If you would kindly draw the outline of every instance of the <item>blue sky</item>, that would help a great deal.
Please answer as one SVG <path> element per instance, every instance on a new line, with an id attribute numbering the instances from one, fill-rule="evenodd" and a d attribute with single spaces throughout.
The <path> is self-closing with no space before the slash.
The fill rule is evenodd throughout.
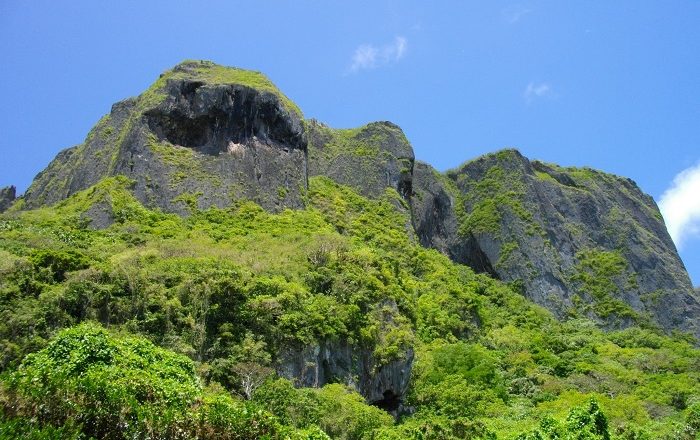
<path id="1" fill-rule="evenodd" d="M 475 156 L 507 146 L 519 148 L 526 156 L 566 165 L 589 166 L 630 177 L 657 200 L 666 192 L 665 210 L 694 283 L 700 283 L 700 169 L 693 170 L 700 160 L 700 1 L 626 1 L 420 2 L 400 1 L 338 2 L 314 1 L 220 2 L 138 1 L 100 2 L 0 1 L 0 97 L 0 185 L 15 184 L 22 192 L 59 150 L 81 142 L 93 124 L 117 101 L 140 93 L 166 69 L 186 58 L 209 59 L 219 63 L 263 71 L 310 116 L 336 127 L 352 127 L 374 120 L 390 120 L 402 126 L 419 157 L 443 171 Z"/>

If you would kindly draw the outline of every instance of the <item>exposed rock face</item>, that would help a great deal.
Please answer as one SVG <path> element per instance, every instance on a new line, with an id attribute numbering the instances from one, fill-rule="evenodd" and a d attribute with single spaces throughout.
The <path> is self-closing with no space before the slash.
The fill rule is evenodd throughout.
<path id="1" fill-rule="evenodd" d="M 107 176 L 124 175 L 136 181 L 133 191 L 136 197 L 147 206 L 160 208 L 165 211 L 186 214 L 191 207 L 227 206 L 238 199 L 250 199 L 271 211 L 303 207 L 302 196 L 307 187 L 306 146 L 301 114 L 265 77 L 258 73 L 227 68 L 204 62 L 185 62 L 164 74 L 150 89 L 140 96 L 115 104 L 110 114 L 101 120 L 88 136 L 84 144 L 65 150 L 58 155 L 45 171 L 38 175 L 26 195 L 27 207 L 54 203 L 91 186 Z"/>
<path id="2" fill-rule="evenodd" d="M 612 327 L 625 326 L 648 317 L 666 329 L 682 329 L 700 336 L 700 303 L 653 199 L 642 192 L 631 180 L 588 169 L 565 168 L 528 160 L 514 150 L 505 150 L 476 159 L 447 174 L 448 181 L 441 184 L 439 177 L 417 178 L 414 182 L 417 197 L 413 201 L 414 221 L 422 243 L 441 249 L 458 261 L 463 261 L 479 270 L 491 272 L 501 279 L 517 283 L 527 297 L 551 310 L 559 317 L 584 316 L 595 318 Z M 454 203 L 452 213 L 445 205 Z"/>
<path id="3" fill-rule="evenodd" d="M 327 342 L 295 350 L 291 349 L 281 354 L 281 360 L 278 370 L 279 374 L 296 382 L 298 386 L 317 387 L 336 382 L 345 383 L 358 391 L 370 402 L 396 415 L 401 412 L 404 398 L 408 389 L 414 354 L 412 349 L 407 350 L 403 359 L 393 361 L 385 365 L 377 367 L 371 351 L 352 346 L 344 342 Z"/>
<path id="4" fill-rule="evenodd" d="M 244 85 L 208 85 L 205 81 L 184 79 L 176 81 L 169 81 L 165 87 L 166 99 L 157 106 L 144 112 L 147 124 L 159 141 L 190 148 L 196 151 L 215 156 L 241 148 L 255 140 L 263 144 L 274 145 L 282 149 L 303 151 L 306 147 L 301 121 L 280 104 L 279 100 L 273 93 L 261 93 L 257 90 Z"/>
<path id="5" fill-rule="evenodd" d="M 387 187 L 396 189 L 405 199 L 409 198 L 412 192 L 411 184 L 414 161 L 413 149 L 400 128 L 389 122 L 374 122 L 355 129 L 333 129 L 311 119 L 307 124 L 307 133 L 309 141 L 309 176 L 321 175 L 329 177 L 339 183 L 350 186 L 366 197 L 380 197 Z"/>
<path id="6" fill-rule="evenodd" d="M 489 273 L 495 276 L 495 272 L 487 256 L 483 254 L 472 234 L 465 237 L 459 235 L 459 221 L 455 208 L 457 202 L 456 191 L 452 182 L 445 176 L 439 173 L 431 166 L 421 162 L 417 162 L 414 168 L 412 185 L 413 193 L 410 202 L 414 227 L 420 241 L 423 246 L 434 248 L 447 255 L 454 261 L 468 265 L 477 271 Z"/>
<path id="7" fill-rule="evenodd" d="M 16 199 L 16 188 L 13 186 L 6 187 L 0 188 L 0 213 L 1 213 L 8 209 Z"/>

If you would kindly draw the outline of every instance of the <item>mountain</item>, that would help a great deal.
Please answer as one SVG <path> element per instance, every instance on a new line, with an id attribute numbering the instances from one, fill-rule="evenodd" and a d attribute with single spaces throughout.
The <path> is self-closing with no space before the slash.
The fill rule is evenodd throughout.
<path id="1" fill-rule="evenodd" d="M 631 180 L 587 168 L 568 168 L 528 159 L 512 148 L 479 157 L 443 174 L 418 160 L 401 128 L 387 121 L 339 130 L 309 119 L 262 74 L 201 61 L 185 61 L 162 75 L 144 94 L 115 104 L 81 144 L 61 152 L 16 201 L 13 187 L 0 192 L 0 230 L 0 369 L 6 372 L 0 388 L 1 428 L 20 438 L 41 429 L 42 435 L 124 438 L 376 438 L 561 438 L 585 431 L 593 438 L 683 438 L 694 435 L 699 417 L 700 303 L 655 204 Z"/>
<path id="2" fill-rule="evenodd" d="M 455 260 L 519 286 L 527 297 L 550 310 L 560 318 L 583 316 L 598 320 L 610 327 L 625 326 L 650 320 L 668 330 L 680 329 L 700 336 L 700 303 L 654 201 L 631 180 L 587 168 L 567 168 L 528 159 L 515 150 L 503 150 L 468 162 L 442 177 L 427 169 L 415 191 L 423 196 L 414 199 L 415 223 L 422 243 L 442 250 Z"/>
<path id="3" fill-rule="evenodd" d="M 615 328 L 648 319 L 667 330 L 678 329 L 700 336 L 700 303 L 654 201 L 630 180 L 590 169 L 565 168 L 527 159 L 515 150 L 505 150 L 473 160 L 441 176 L 420 163 L 415 170 L 413 149 L 400 128 L 389 122 L 377 122 L 355 129 L 333 129 L 313 120 L 304 121 L 300 110 L 260 73 L 222 67 L 208 62 L 184 62 L 166 73 L 141 96 L 114 104 L 111 113 L 100 121 L 83 144 L 61 152 L 45 171 L 39 174 L 23 198 L 29 208 L 55 203 L 110 176 L 123 175 L 135 180 L 132 192 L 143 205 L 185 215 L 191 208 L 225 207 L 235 200 L 248 199 L 275 213 L 285 208 L 302 208 L 309 176 L 322 175 L 349 186 L 368 197 L 380 197 L 388 187 L 397 190 L 411 207 L 414 228 L 423 245 L 434 247 L 459 262 L 508 282 L 518 282 L 525 296 L 561 317 L 588 316 Z M 108 225 L 112 214 L 92 215 L 95 227 Z"/>
<path id="4" fill-rule="evenodd" d="M 30 208 L 53 204 L 95 184 L 107 176 L 124 175 L 136 181 L 133 190 L 136 197 L 146 205 L 181 214 L 187 213 L 191 205 L 200 208 L 215 206 L 223 207 L 238 199 L 249 199 L 272 211 L 288 207 L 298 208 L 303 206 L 301 198 L 307 184 L 306 143 L 301 112 L 263 74 L 219 66 L 212 63 L 192 61 L 180 64 L 164 74 L 143 95 L 116 103 L 109 114 L 100 120 L 88 135 L 84 143 L 60 152 L 47 168 L 38 175 L 24 196 L 26 206 Z M 96 222 L 95 226 L 103 226 L 110 222 L 108 217 Z"/>

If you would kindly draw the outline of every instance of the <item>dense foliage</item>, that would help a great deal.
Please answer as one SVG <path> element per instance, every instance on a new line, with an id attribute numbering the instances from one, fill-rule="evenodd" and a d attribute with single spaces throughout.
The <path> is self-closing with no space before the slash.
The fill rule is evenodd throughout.
<path id="1" fill-rule="evenodd" d="M 240 202 L 227 209 L 194 210 L 187 219 L 146 209 L 131 196 L 127 178 L 111 178 L 51 208 L 5 214 L 0 220 L 0 298 L 1 438 L 228 438 L 455 439 L 459 438 L 552 439 L 694 439 L 700 431 L 700 353 L 685 335 L 666 336 L 651 326 L 605 331 L 584 318 L 560 322 L 521 296 L 515 286 L 510 286 L 453 263 L 438 252 L 420 247 L 410 232 L 410 219 L 402 199 L 389 189 L 381 200 L 371 201 L 322 177 L 311 179 L 306 209 L 271 215 L 252 203 Z M 298 388 L 275 372 L 285 350 L 298 350 L 337 340 L 369 351 L 376 370 L 393 362 L 408 362 L 411 348 L 415 353 L 410 387 L 404 406 L 408 411 L 397 421 L 343 384 L 329 384 L 321 388 Z M 113 217 L 114 225 L 102 230 L 90 229 L 88 212 Z M 591 266 L 581 283 L 604 293 L 605 283 L 596 282 L 597 266 Z"/>

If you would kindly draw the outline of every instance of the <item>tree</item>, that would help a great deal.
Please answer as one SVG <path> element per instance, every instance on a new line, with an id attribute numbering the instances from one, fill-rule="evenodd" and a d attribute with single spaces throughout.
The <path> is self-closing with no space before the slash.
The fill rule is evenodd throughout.
<path id="1" fill-rule="evenodd" d="M 256 389 L 266 381 L 275 371 L 271 367 L 271 356 L 266 350 L 266 343 L 253 335 L 251 332 L 247 332 L 242 342 L 233 348 L 232 352 L 229 358 L 230 371 L 239 391 L 247 400 L 251 399 Z"/>

